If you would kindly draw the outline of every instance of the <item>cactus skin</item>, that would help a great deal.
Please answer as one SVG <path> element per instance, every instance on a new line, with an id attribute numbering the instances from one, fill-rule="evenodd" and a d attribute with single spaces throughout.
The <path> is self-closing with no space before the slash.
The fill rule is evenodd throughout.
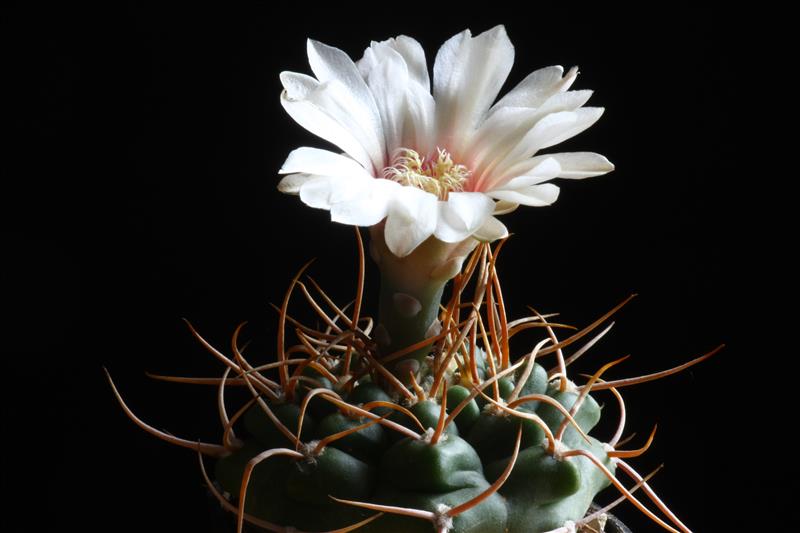
<path id="1" fill-rule="evenodd" d="M 482 492 L 499 477 L 508 464 L 519 424 L 524 425 L 521 449 L 512 473 L 498 492 L 453 520 L 453 531 L 467 533 L 522 533 L 550 531 L 585 514 L 596 494 L 610 483 L 589 460 L 579 456 L 559 460 L 546 453 L 543 430 L 527 420 L 519 421 L 487 404 L 481 411 L 473 398 L 437 444 L 402 436 L 376 423 L 331 443 L 312 461 L 274 457 L 257 466 L 249 483 L 246 512 L 272 523 L 289 525 L 305 531 L 326 531 L 341 528 L 369 517 L 373 511 L 345 506 L 327 496 L 433 511 L 441 504 L 455 507 Z M 237 498 L 246 462 L 267 447 L 291 447 L 291 443 L 280 433 L 263 429 L 273 425 L 257 404 L 250 408 L 244 419 L 252 435 L 243 447 L 217 463 L 216 478 L 227 492 Z M 363 423 L 368 419 L 337 410 L 318 419 L 306 412 L 302 434 L 316 441 Z M 386 515 L 358 530 L 379 533 L 431 532 L 431 524 L 413 517 Z M 569 409 L 578 393 L 560 393 L 556 387 L 547 387 L 545 368 L 537 364 L 522 389 L 528 394 L 545 393 Z M 592 438 L 589 444 L 572 428 L 562 438 L 567 447 L 589 450 L 614 471 L 601 443 Z M 589 395 L 574 416 L 585 433 L 591 430 L 600 418 L 600 407 Z M 433 400 L 424 400 L 411 407 L 419 420 L 434 432 L 441 405 Z M 551 406 L 538 402 L 524 405 L 526 411 L 541 416 L 555 433 L 564 417 Z M 374 383 L 367 381 L 343 399 L 354 406 L 383 395 Z M 296 402 L 270 406 L 288 428 L 297 428 L 300 407 Z M 448 391 L 449 412 L 469 394 L 466 388 L 456 385 Z M 401 422 L 410 417 L 402 415 L 389 417 Z M 515 386 L 511 379 L 503 382 Z"/>

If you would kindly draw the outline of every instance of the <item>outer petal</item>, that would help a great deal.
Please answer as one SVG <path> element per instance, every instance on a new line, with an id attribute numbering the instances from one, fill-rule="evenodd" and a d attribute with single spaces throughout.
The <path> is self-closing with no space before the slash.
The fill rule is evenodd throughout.
<path id="1" fill-rule="evenodd" d="M 607 158 L 599 154 L 590 152 L 570 152 L 566 153 L 559 153 L 534 157 L 532 161 L 540 161 L 545 158 L 555 159 L 559 163 L 561 170 L 557 177 L 572 179 L 579 179 L 598 176 L 613 171 L 615 167 Z"/>
<path id="2" fill-rule="evenodd" d="M 539 107 L 546 100 L 556 93 L 568 90 L 578 75 L 578 68 L 574 67 L 562 78 L 563 66 L 552 66 L 539 69 L 531 73 L 494 105 L 492 111 L 505 107 Z"/>
<path id="3" fill-rule="evenodd" d="M 561 174 L 562 170 L 561 166 L 556 158 L 552 157 L 543 156 L 534 167 L 521 176 L 516 177 L 494 190 L 513 190 L 525 188 L 548 181 L 557 177 Z"/>
<path id="4" fill-rule="evenodd" d="M 405 257 L 424 241 L 433 234 L 437 224 L 437 200 L 434 195 L 412 187 L 398 187 L 396 195 L 390 207 L 384 230 L 385 241 L 392 253 L 399 257 Z"/>
<path id="5" fill-rule="evenodd" d="M 302 147 L 294 150 L 290 153 L 279 172 L 281 174 L 302 173 L 345 177 L 350 176 L 371 176 L 358 162 L 348 157 L 326 150 L 310 147 Z"/>
<path id="6" fill-rule="evenodd" d="M 486 242 L 491 242 L 508 236 L 508 231 L 505 225 L 494 216 L 490 216 L 486 221 L 473 235 L 475 239 Z"/>
<path id="7" fill-rule="evenodd" d="M 300 188 L 305 182 L 310 180 L 312 176 L 308 174 L 292 174 L 283 177 L 280 181 L 277 188 L 281 192 L 287 194 L 299 194 Z"/>
<path id="8" fill-rule="evenodd" d="M 587 129 L 599 119 L 603 112 L 603 108 L 593 108 L 589 107 L 570 111 L 552 113 L 541 119 L 523 138 L 517 145 L 498 165 L 494 173 L 498 176 L 509 176 L 511 168 L 516 164 L 528 159 L 538 151 L 568 139 Z"/>
<path id="9" fill-rule="evenodd" d="M 359 191 L 359 193 L 349 200 L 334 204 L 331 208 L 331 221 L 358 226 L 371 226 L 378 223 L 387 216 L 393 197 L 397 192 L 396 188 L 402 185 L 387 180 L 377 179 Z"/>
<path id="10" fill-rule="evenodd" d="M 369 89 L 352 59 L 340 49 L 309 39 L 307 43 L 307 51 L 310 65 L 318 80 L 323 83 L 333 80 L 337 81 L 344 85 L 353 96 L 362 105 L 354 111 L 358 111 L 358 120 L 373 130 L 373 134 L 378 138 L 382 138 L 381 123 L 377 107 Z"/>
<path id="11" fill-rule="evenodd" d="M 476 127 L 483 119 L 506 79 L 513 64 L 514 50 L 503 26 L 498 26 L 472 39 L 469 29 L 453 37 L 444 43 L 437 54 L 434 66 L 434 96 L 437 107 L 438 141 L 457 158 L 461 157 L 465 142 Z"/>
<path id="12" fill-rule="evenodd" d="M 376 167 L 382 168 L 383 160 L 382 138 L 378 141 L 373 132 L 365 131 L 355 118 L 359 114 L 356 110 L 359 105 L 341 84 L 334 82 L 323 84 L 306 75 L 288 72 L 282 72 L 281 77 L 284 87 L 281 97 L 281 104 L 290 116 L 302 127 L 337 146 L 368 169 Z"/>
<path id="13" fill-rule="evenodd" d="M 510 190 L 492 191 L 487 193 L 492 197 L 497 199 L 524 205 L 539 207 L 549 205 L 555 202 L 558 196 L 559 188 L 555 185 L 547 183 L 546 184 L 536 185 L 518 189 L 512 191 Z"/>
<path id="14" fill-rule="evenodd" d="M 469 153 L 474 154 L 472 163 L 475 170 L 475 189 L 480 190 L 488 190 L 503 182 L 508 177 L 493 171 L 494 167 L 513 151 L 537 123 L 551 114 L 564 111 L 574 111 L 587 102 L 593 92 L 586 90 L 557 93 L 548 98 L 539 108 L 513 107 L 502 107 L 493 112 L 482 125 L 472 141 Z"/>
<path id="15" fill-rule="evenodd" d="M 485 223 L 487 218 L 491 216 L 495 206 L 494 202 L 489 197 L 482 193 L 466 192 L 455 192 L 449 194 L 448 201 L 438 201 L 438 218 L 437 225 L 434 235 L 441 241 L 451 243 L 460 242 L 475 232 Z"/>

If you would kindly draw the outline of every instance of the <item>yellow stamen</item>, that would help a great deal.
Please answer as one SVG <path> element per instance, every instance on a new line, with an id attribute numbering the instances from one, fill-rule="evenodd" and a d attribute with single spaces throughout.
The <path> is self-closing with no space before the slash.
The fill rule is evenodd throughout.
<path id="1" fill-rule="evenodd" d="M 446 200 L 449 192 L 463 190 L 466 180 L 470 173 L 466 166 L 454 163 L 450 154 L 445 149 L 436 148 L 437 155 L 436 159 L 427 159 L 411 149 L 401 148 L 396 151 L 392 161 L 392 166 L 386 168 L 383 172 L 384 178 L 409 186 L 413 186 L 435 195 L 441 200 Z"/>

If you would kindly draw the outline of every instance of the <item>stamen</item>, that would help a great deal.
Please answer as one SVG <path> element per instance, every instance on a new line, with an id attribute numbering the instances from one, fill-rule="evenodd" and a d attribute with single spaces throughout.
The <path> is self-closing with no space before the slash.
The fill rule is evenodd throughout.
<path id="1" fill-rule="evenodd" d="M 392 160 L 392 165 L 384 169 L 383 174 L 385 179 L 392 180 L 407 186 L 412 186 L 435 195 L 441 200 L 446 200 L 449 192 L 462 191 L 465 183 L 470 173 L 466 166 L 454 163 L 450 154 L 446 150 L 436 147 L 436 159 L 422 156 L 414 150 L 406 148 L 399 148 L 395 153 Z"/>

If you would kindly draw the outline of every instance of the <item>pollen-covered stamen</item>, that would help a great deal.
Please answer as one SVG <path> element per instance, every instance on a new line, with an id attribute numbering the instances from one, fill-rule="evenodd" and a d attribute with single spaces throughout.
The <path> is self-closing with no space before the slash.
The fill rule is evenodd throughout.
<path id="1" fill-rule="evenodd" d="M 449 152 L 437 147 L 435 159 L 422 156 L 414 150 L 406 148 L 399 148 L 394 154 L 391 166 L 385 168 L 383 172 L 384 178 L 409 186 L 413 186 L 435 195 L 441 200 L 446 200 L 449 192 L 462 191 L 470 172 L 466 166 L 454 163 Z"/>

